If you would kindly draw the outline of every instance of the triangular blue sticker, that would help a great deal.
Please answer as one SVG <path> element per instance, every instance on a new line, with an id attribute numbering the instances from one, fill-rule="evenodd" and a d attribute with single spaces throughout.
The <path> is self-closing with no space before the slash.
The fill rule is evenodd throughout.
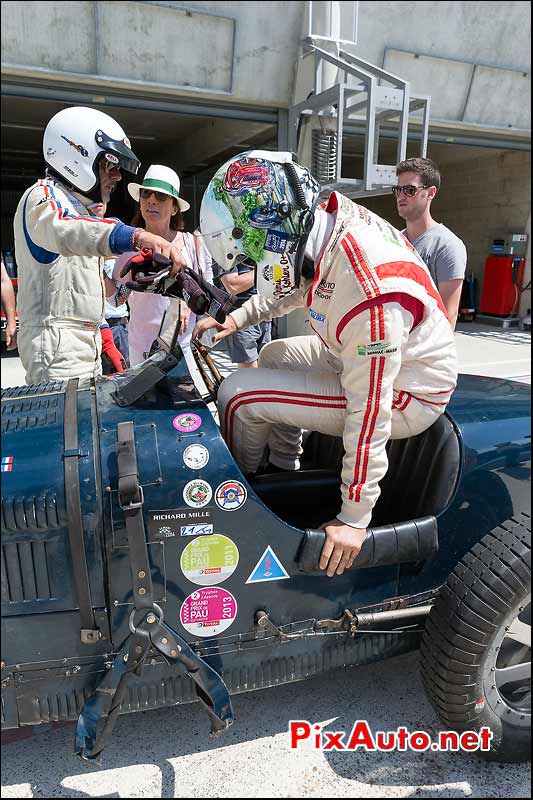
<path id="1" fill-rule="evenodd" d="M 270 546 L 268 546 L 265 550 L 246 582 L 246 584 L 270 581 L 289 578 L 290 577 Z"/>

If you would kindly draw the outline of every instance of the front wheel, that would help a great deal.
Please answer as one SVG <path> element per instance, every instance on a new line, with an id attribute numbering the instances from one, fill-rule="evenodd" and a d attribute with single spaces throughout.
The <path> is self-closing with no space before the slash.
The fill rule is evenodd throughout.
<path id="1" fill-rule="evenodd" d="M 477 730 L 487 726 L 493 733 L 490 752 L 478 752 L 487 759 L 510 762 L 524 761 L 531 756 L 531 540 L 530 516 L 520 514 L 494 529 L 472 548 L 457 565 L 442 588 L 428 618 L 421 645 L 422 679 L 430 700 L 447 728 L 458 731 Z"/>

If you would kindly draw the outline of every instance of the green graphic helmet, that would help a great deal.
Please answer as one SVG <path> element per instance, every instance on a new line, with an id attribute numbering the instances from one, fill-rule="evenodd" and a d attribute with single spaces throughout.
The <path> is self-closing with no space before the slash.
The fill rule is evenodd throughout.
<path id="1" fill-rule="evenodd" d="M 289 152 L 249 151 L 235 156 L 220 168 L 209 183 L 202 200 L 200 212 L 200 228 L 206 244 L 215 262 L 225 271 L 232 269 L 237 263 L 245 262 L 256 269 L 255 285 L 260 295 L 277 299 L 291 292 L 300 282 L 301 267 L 307 238 L 314 224 L 314 213 L 319 194 L 319 185 L 307 169 L 294 162 Z"/>

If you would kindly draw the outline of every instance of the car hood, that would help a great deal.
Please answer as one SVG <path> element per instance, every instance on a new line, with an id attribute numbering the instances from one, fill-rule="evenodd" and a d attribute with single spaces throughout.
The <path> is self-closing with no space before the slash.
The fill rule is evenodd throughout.
<path id="1" fill-rule="evenodd" d="M 504 379 L 483 376 L 467 375 L 459 375 L 457 387 L 448 406 L 448 412 L 461 429 L 466 424 L 522 419 L 528 426 L 531 415 L 531 389 L 530 385 Z"/>

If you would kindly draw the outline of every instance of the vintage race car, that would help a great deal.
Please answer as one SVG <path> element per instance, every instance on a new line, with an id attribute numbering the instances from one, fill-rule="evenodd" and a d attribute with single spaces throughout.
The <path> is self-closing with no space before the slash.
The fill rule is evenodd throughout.
<path id="1" fill-rule="evenodd" d="M 2 394 L 2 725 L 7 729 L 53 721 L 77 720 L 75 751 L 87 759 L 99 757 L 119 714 L 200 700 L 207 710 L 213 734 L 222 731 L 233 719 L 231 694 L 305 679 L 334 668 L 370 663 L 420 647 L 423 682 L 446 730 L 493 732 L 489 757 L 514 762 L 529 757 L 531 713 L 530 628 L 530 387 L 499 379 L 462 376 L 447 412 L 425 434 L 388 444 L 389 466 L 366 541 L 351 570 L 330 579 L 317 566 L 325 534 L 316 528 L 339 511 L 342 441 L 315 433 L 308 434 L 300 472 L 261 475 L 250 482 L 241 473 L 221 436 L 211 408 L 195 389 L 178 346 L 169 353 L 158 351 L 140 366 L 82 389 L 75 380 L 6 389 Z"/>

